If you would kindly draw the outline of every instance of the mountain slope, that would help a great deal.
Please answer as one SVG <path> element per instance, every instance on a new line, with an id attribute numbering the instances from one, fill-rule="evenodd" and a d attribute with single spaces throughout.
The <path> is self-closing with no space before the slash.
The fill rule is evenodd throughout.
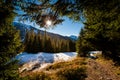
<path id="1" fill-rule="evenodd" d="M 34 27 L 34 26 L 23 24 L 24 23 L 13 22 L 13 25 L 17 28 L 15 29 L 20 30 L 20 35 L 22 40 L 24 40 L 26 33 L 27 30 L 34 30 L 34 32 L 38 33 L 38 32 L 42 34 L 46 33 L 42 30 L 40 30 Z M 77 37 L 73 35 L 69 37 L 67 36 L 61 36 L 61 35 L 48 32 L 47 31 L 47 35 L 48 35 L 52 37 L 60 38 L 61 40 L 61 38 L 64 39 L 72 39 L 70 40 L 76 41 L 77 39 Z"/>

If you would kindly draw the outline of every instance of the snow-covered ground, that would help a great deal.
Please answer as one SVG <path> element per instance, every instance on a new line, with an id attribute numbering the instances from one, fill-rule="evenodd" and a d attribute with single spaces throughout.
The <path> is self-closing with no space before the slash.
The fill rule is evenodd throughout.
<path id="1" fill-rule="evenodd" d="M 39 67 L 41 69 L 47 66 L 48 65 L 53 63 L 54 62 L 67 61 L 72 59 L 76 57 L 77 55 L 77 53 L 75 52 L 69 52 L 55 53 L 43 53 L 45 52 L 35 53 L 37 54 L 23 52 L 19 54 L 15 57 L 18 61 L 19 59 L 19 64 L 25 64 L 20 68 L 20 72 L 23 72 L 25 70 L 32 70 L 34 68 L 38 68 Z"/>

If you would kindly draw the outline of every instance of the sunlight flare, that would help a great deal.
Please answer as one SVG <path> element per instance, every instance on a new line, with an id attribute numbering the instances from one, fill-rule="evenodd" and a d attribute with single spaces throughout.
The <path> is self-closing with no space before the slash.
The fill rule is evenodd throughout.
<path id="1" fill-rule="evenodd" d="M 47 20 L 46 23 L 47 26 L 51 26 L 52 25 L 52 21 L 51 20 Z"/>

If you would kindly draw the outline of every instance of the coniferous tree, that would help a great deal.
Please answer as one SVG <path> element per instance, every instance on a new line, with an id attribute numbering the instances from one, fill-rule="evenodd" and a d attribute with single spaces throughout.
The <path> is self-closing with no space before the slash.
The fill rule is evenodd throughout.
<path id="1" fill-rule="evenodd" d="M 30 43 L 31 39 L 31 35 L 30 31 L 26 31 L 26 33 L 24 41 L 24 45 L 25 47 L 24 51 L 29 52 L 30 51 L 31 41 Z"/>
<path id="2" fill-rule="evenodd" d="M 49 52 L 53 52 L 53 49 L 50 38 L 49 37 L 46 41 L 47 46 L 46 44 L 45 48 L 46 46 L 46 51 Z"/>
<path id="3" fill-rule="evenodd" d="M 38 38 L 37 43 L 37 52 L 42 52 L 43 48 L 41 37 L 42 37 L 40 33 L 38 32 L 37 36 L 36 37 L 37 40 Z"/>
<path id="4" fill-rule="evenodd" d="M 14 8 L 12 4 L 11 0 L 1 0 L 0 3 L 0 43 L 1 41 L 0 46 L 0 80 L 16 80 L 20 77 L 18 75 L 17 68 L 18 68 L 16 64 L 16 61 L 10 61 L 14 56 L 15 58 L 15 55 L 19 53 L 20 48 L 21 44 L 19 33 L 13 26 L 12 23 L 15 15 L 14 11 L 13 13 Z"/>
<path id="5" fill-rule="evenodd" d="M 68 39 L 68 40 L 57 38 L 59 37 L 54 37 L 54 38 L 48 35 L 47 34 L 45 39 L 45 35 L 41 34 L 39 33 L 41 32 L 35 33 L 34 33 L 33 29 L 32 31 L 28 31 L 26 34 L 25 41 L 24 39 L 25 51 L 27 52 L 31 52 L 35 53 L 40 52 L 54 52 L 54 53 L 58 52 L 62 52 L 75 51 L 75 42 Z"/>
<path id="6" fill-rule="evenodd" d="M 30 39 L 30 47 L 29 45 L 30 52 L 34 52 L 33 47 L 33 46 L 35 43 L 34 44 L 35 36 L 36 35 L 33 29 L 31 29 L 30 32 L 31 33 L 30 36 L 31 36 Z"/>
<path id="7" fill-rule="evenodd" d="M 70 40 L 69 41 L 69 51 L 75 52 L 76 50 L 75 46 L 75 42 L 74 42 Z"/>
<path id="8" fill-rule="evenodd" d="M 30 34 L 28 30 L 27 29 L 24 41 L 24 47 L 25 45 L 24 51 L 27 51 L 28 49 L 30 37 Z"/>
<path id="9" fill-rule="evenodd" d="M 38 49 L 38 39 L 37 35 L 35 35 L 32 46 L 32 50 L 34 50 L 32 52 L 34 53 L 39 52 Z"/>
<path id="10" fill-rule="evenodd" d="M 84 33 L 85 33 L 84 29 L 81 29 L 81 31 L 79 35 L 78 39 L 76 43 L 76 48 L 78 55 L 78 56 L 85 57 L 86 57 L 89 51 L 94 50 L 96 50 L 91 46 L 93 45 L 89 43 L 84 37 L 85 37 Z"/>
<path id="11" fill-rule="evenodd" d="M 120 54 L 119 52 L 120 48 L 120 41 L 119 43 L 120 38 L 120 34 L 118 30 L 120 29 L 120 23 L 119 25 L 120 16 L 119 11 L 120 13 L 120 5 L 119 7 L 120 2 L 119 0 L 113 1 L 115 0 L 104 1 L 106 0 L 92 0 L 90 3 L 89 0 L 82 1 L 82 0 L 79 2 L 78 3 L 82 6 L 81 9 L 83 11 L 85 19 L 85 24 L 84 22 L 85 26 L 83 32 L 84 32 L 84 36 L 79 38 L 80 42 L 79 45 L 82 45 L 79 47 L 86 47 L 83 49 L 88 50 L 99 50 L 103 51 L 103 55 L 106 57 L 109 57 L 113 59 L 118 59 L 118 62 L 120 58 L 118 57 Z M 80 50 L 82 50 L 81 48 Z M 84 43 L 86 44 L 83 44 Z M 87 44 L 89 45 L 86 45 Z"/>

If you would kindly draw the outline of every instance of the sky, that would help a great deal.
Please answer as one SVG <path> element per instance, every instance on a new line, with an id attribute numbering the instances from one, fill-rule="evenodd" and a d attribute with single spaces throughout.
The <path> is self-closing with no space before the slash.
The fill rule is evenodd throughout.
<path id="1" fill-rule="evenodd" d="M 83 26 L 84 28 L 84 25 L 80 22 L 74 22 L 66 17 L 64 17 L 65 21 L 64 20 L 62 24 L 58 24 L 57 26 L 51 29 L 48 29 L 47 31 L 52 33 L 59 34 L 64 36 L 68 36 L 72 35 L 79 36 L 80 31 Z M 34 26 L 35 27 L 39 29 L 44 30 L 44 29 L 39 27 L 39 25 L 37 25 L 29 21 L 24 22 L 25 24 Z M 21 10 L 15 11 L 19 14 L 21 14 L 25 13 Z M 18 20 L 17 16 L 15 19 L 15 22 L 19 21 Z M 18 6 L 17 8 L 19 8 Z"/>
<path id="2" fill-rule="evenodd" d="M 82 23 L 78 22 L 74 22 L 71 20 L 67 18 L 65 18 L 65 21 L 61 24 L 58 25 L 54 28 L 47 31 L 51 32 L 63 35 L 64 36 L 68 36 L 73 35 L 78 36 L 81 29 L 84 25 Z"/>
<path id="3" fill-rule="evenodd" d="M 80 22 L 74 22 L 66 17 L 65 19 L 64 17 L 65 21 L 64 20 L 62 24 L 59 24 L 53 28 L 47 29 L 47 31 L 52 33 L 59 34 L 65 36 L 71 36 L 72 35 L 79 36 L 80 31 L 83 26 L 84 28 L 84 25 Z M 25 24 L 34 26 L 35 27 L 42 30 L 46 30 L 44 29 L 39 27 L 39 25 L 37 25 L 28 21 L 29 22 L 24 22 Z"/>

